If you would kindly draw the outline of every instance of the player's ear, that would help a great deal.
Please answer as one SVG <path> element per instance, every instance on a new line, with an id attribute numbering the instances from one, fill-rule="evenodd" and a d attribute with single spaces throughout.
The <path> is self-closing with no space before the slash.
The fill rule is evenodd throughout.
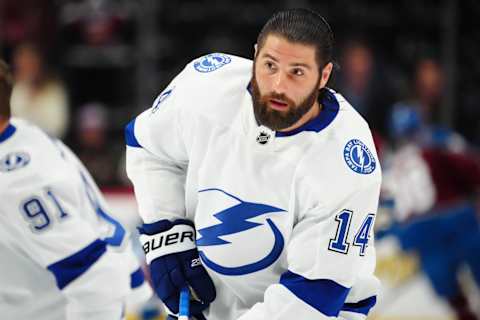
<path id="1" fill-rule="evenodd" d="M 329 79 L 332 71 L 333 69 L 333 63 L 330 62 L 324 66 L 321 72 L 321 77 L 319 85 L 319 89 L 325 87 L 328 82 Z"/>
<path id="2" fill-rule="evenodd" d="M 258 56 L 257 55 L 258 48 L 258 44 L 256 42 L 254 45 L 254 57 Z"/>

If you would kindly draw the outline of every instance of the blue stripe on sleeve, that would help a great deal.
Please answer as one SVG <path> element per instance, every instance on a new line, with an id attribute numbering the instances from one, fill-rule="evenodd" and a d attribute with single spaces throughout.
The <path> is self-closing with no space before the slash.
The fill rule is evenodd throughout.
<path id="1" fill-rule="evenodd" d="M 142 148 L 142 147 L 136 138 L 134 133 L 135 121 L 137 119 L 134 119 L 127 124 L 125 128 L 125 139 L 126 145 L 133 147 Z"/>
<path id="2" fill-rule="evenodd" d="M 106 242 L 102 240 L 97 239 L 86 247 L 70 256 L 48 266 L 47 269 L 54 274 L 58 288 L 61 290 L 84 273 L 106 252 Z"/>
<path id="3" fill-rule="evenodd" d="M 323 314 L 327 316 L 337 316 L 344 305 L 345 301 L 350 289 L 342 286 L 333 281 L 324 279 L 316 280 L 311 280 L 289 271 L 288 271 L 281 276 L 280 283 L 293 293 L 297 297 Z"/>
<path id="4" fill-rule="evenodd" d="M 366 315 L 368 315 L 368 314 L 370 310 L 376 303 L 376 295 L 356 303 L 345 303 L 343 307 L 342 306 L 342 311 L 345 311 L 359 313 Z"/>
<path id="5" fill-rule="evenodd" d="M 144 274 L 141 268 L 138 268 L 136 271 L 131 274 L 131 288 L 133 289 L 141 286 L 145 281 Z"/>
<path id="6" fill-rule="evenodd" d="M 114 246 L 120 246 L 125 236 L 126 232 L 124 228 L 117 220 L 112 217 L 101 207 L 99 199 L 97 193 L 87 178 L 87 176 L 81 171 L 79 171 L 81 177 L 85 187 L 86 194 L 92 206 L 95 210 L 98 216 L 112 225 L 114 229 L 113 235 L 104 239 L 109 245 Z"/>
<path id="7" fill-rule="evenodd" d="M 96 210 L 97 214 L 105 220 L 113 225 L 115 229 L 113 235 L 104 239 L 108 245 L 115 246 L 120 246 L 125 236 L 126 232 L 124 228 L 119 222 L 109 215 L 99 206 L 97 206 Z"/>

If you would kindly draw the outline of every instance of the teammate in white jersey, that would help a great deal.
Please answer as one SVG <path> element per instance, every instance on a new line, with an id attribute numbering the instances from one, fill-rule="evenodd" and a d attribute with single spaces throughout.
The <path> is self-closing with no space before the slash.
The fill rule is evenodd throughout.
<path id="1" fill-rule="evenodd" d="M 144 280 L 144 275 L 130 246 L 128 236 L 123 226 L 105 212 L 105 202 L 90 175 L 72 152 L 61 142 L 48 136 L 38 128 L 21 120 L 10 118 L 11 77 L 5 64 L 0 59 L 0 284 L 0 308 L 3 319 L 71 320 L 78 319 L 118 320 L 124 317 L 125 304 L 135 298 L 139 304 L 151 296 L 151 290 Z"/>
<path id="2" fill-rule="evenodd" d="M 265 25 L 258 38 L 253 61 L 221 53 L 209 54 L 190 63 L 155 100 L 152 108 L 143 112 L 126 126 L 127 172 L 134 185 L 140 213 L 144 221 L 141 238 L 157 293 L 173 314 L 178 313 L 179 290 L 187 284 L 196 300 L 191 302 L 190 312 L 195 319 L 221 320 L 320 319 L 364 319 L 375 304 L 379 283 L 373 274 L 375 266 L 373 230 L 381 180 L 381 170 L 368 125 L 340 94 L 326 88 L 332 69 L 333 35 L 326 21 L 316 13 L 303 9 L 292 9 L 275 14 Z"/>

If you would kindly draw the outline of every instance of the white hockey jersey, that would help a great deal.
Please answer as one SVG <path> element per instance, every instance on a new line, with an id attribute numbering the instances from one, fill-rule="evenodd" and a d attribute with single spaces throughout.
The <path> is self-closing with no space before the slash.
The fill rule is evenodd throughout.
<path id="1" fill-rule="evenodd" d="M 151 292 L 147 286 L 137 260 L 132 250 L 124 228 L 105 212 L 105 202 L 89 174 L 73 153 L 61 142 L 51 138 L 35 126 L 17 119 L 12 119 L 8 127 L 0 135 L 0 306 L 2 319 L 72 320 L 77 319 L 122 319 L 126 300 L 133 290 L 142 290 L 143 301 L 148 299 Z"/>
<path id="2" fill-rule="evenodd" d="M 216 299 L 204 313 L 208 320 L 310 319 L 364 319 L 375 302 L 379 283 L 373 274 L 375 266 L 373 227 L 378 202 L 381 179 L 381 170 L 368 125 L 341 95 L 329 90 L 322 101 L 323 108 L 319 116 L 297 129 L 287 133 L 275 132 L 256 123 L 249 88 L 252 66 L 251 60 L 215 52 L 190 63 L 155 100 L 152 107 L 141 114 L 126 126 L 127 158 L 127 172 L 134 185 L 140 213 L 146 223 L 167 219 L 187 218 L 194 221 L 197 232 L 197 246 L 203 263 L 215 283 L 217 294 Z"/>

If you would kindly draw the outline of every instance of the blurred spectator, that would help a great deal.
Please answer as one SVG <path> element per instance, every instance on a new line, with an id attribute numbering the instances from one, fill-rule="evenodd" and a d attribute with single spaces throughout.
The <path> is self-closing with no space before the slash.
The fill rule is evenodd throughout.
<path id="1" fill-rule="evenodd" d="M 11 102 L 12 114 L 17 117 L 26 119 L 34 123 L 43 129 L 49 134 L 58 138 L 62 139 L 65 135 L 68 128 L 69 114 L 69 108 L 66 91 L 62 83 L 59 79 L 52 75 L 46 66 L 43 55 L 38 48 L 30 44 L 23 44 L 16 49 L 13 56 L 15 84 L 12 95 Z"/>
<path id="2" fill-rule="evenodd" d="M 480 227 L 475 200 L 480 190 L 480 164 L 478 156 L 465 148 L 452 148 L 451 139 L 455 139 L 451 132 L 446 130 L 438 137 L 438 128 L 431 125 L 427 127 L 421 118 L 431 119 L 428 114 L 419 115 L 431 109 L 415 109 L 411 107 L 397 105 L 392 114 L 391 124 L 392 136 L 395 142 L 395 148 L 384 168 L 383 190 L 392 196 L 395 204 L 393 213 L 396 221 L 389 231 L 398 237 L 403 249 L 417 253 L 420 259 L 421 268 L 428 278 L 435 292 L 447 301 L 455 312 L 459 320 L 478 320 L 472 311 L 465 293 L 458 280 L 458 275 L 464 264 L 469 267 L 477 286 L 480 286 Z M 425 136 L 434 138 L 425 140 Z"/>
<path id="3" fill-rule="evenodd" d="M 135 4 L 129 1 L 93 0 L 85 0 L 81 1 L 66 1 L 62 7 L 61 12 L 61 22 L 67 29 L 63 31 L 69 35 L 67 41 L 73 44 L 85 44 L 89 46 L 106 46 L 125 42 L 130 36 L 130 32 L 129 28 L 132 21 L 132 15 Z"/>
<path id="4" fill-rule="evenodd" d="M 46 0 L 0 0 L 0 43 L 3 47 L 3 53 L 6 57 L 10 57 L 11 50 L 20 44 L 26 41 L 31 41 L 41 45 L 46 48 L 52 45 L 56 35 L 56 6 L 54 1 Z"/>
<path id="5" fill-rule="evenodd" d="M 444 72 L 440 64 L 433 59 L 429 58 L 425 58 L 417 62 L 415 73 L 413 94 L 415 95 L 412 98 L 413 102 L 417 107 L 422 117 L 423 121 L 429 124 L 437 122 L 438 114 L 437 115 L 442 99 L 442 95 L 444 91 Z"/>
<path id="6" fill-rule="evenodd" d="M 338 84 L 339 90 L 345 97 L 369 123 L 373 131 L 385 135 L 386 133 L 386 128 L 385 124 L 387 119 L 388 109 L 393 101 L 392 90 L 389 82 L 379 66 L 379 62 L 374 55 L 371 47 L 361 40 L 349 40 L 344 47 L 340 62 L 341 68 L 341 72 L 338 79 Z"/>
<path id="7" fill-rule="evenodd" d="M 462 151 L 467 147 L 465 139 L 457 133 L 441 125 L 438 118 L 444 91 L 444 71 L 438 62 L 431 58 L 421 58 L 416 64 L 413 72 L 411 93 L 409 97 L 403 101 L 396 102 L 391 109 L 398 119 L 395 121 L 403 121 L 411 126 L 414 122 L 416 132 L 415 137 L 417 143 L 425 147 L 430 146 L 444 147 L 454 151 Z M 406 133 L 397 130 L 413 130 L 413 128 L 399 126 L 395 127 L 390 126 L 390 132 L 393 136 L 393 143 L 398 142 L 398 137 Z M 415 114 L 416 120 L 408 119 Z"/>
<path id="8" fill-rule="evenodd" d="M 113 142 L 119 139 L 109 139 L 109 117 L 108 110 L 103 104 L 97 103 L 90 103 L 81 107 L 77 115 L 76 120 L 75 136 L 76 140 L 76 153 L 92 175 L 94 179 L 101 187 L 110 186 L 114 186 L 120 184 L 117 178 L 118 168 L 118 163 L 123 150 L 123 142 L 121 148 Z"/>

